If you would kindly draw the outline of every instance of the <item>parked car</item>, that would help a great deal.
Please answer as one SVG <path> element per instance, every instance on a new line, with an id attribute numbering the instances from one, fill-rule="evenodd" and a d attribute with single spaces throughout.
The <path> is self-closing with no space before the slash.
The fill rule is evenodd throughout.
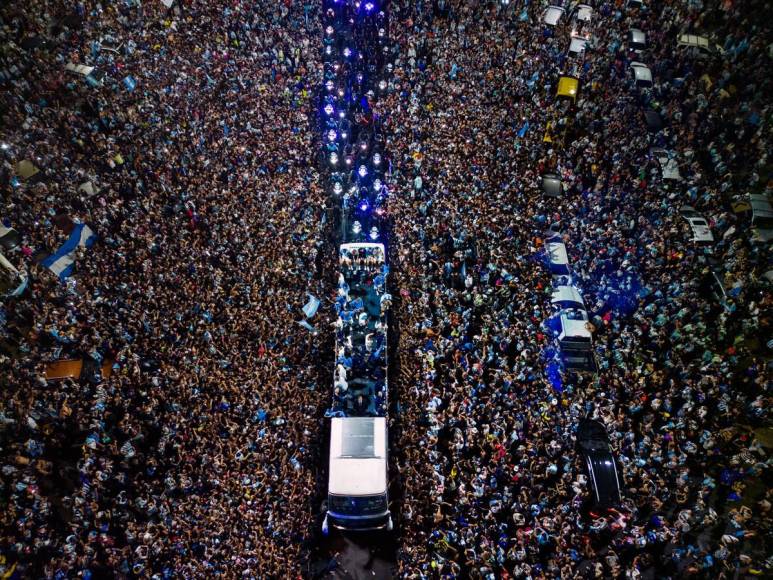
<path id="1" fill-rule="evenodd" d="M 545 9 L 542 16 L 542 20 L 544 24 L 551 26 L 556 26 L 560 20 L 563 15 L 565 11 L 563 7 L 555 5 L 551 5 Z"/>
<path id="2" fill-rule="evenodd" d="M 650 147 L 650 157 L 654 159 L 658 162 L 661 172 L 661 176 L 663 180 L 672 181 L 681 181 L 682 177 L 680 172 L 678 163 L 673 152 L 660 147 Z"/>
<path id="3" fill-rule="evenodd" d="M 662 118 L 658 112 L 651 109 L 644 110 L 645 123 L 649 131 L 656 133 L 660 131 L 664 126 Z"/>
<path id="4" fill-rule="evenodd" d="M 706 219 L 697 212 L 692 206 L 685 205 L 680 208 L 680 213 L 687 222 L 691 229 L 692 235 L 692 241 L 697 244 L 709 244 L 714 242 L 714 238 L 708 223 Z"/>
<path id="5" fill-rule="evenodd" d="M 646 34 L 641 29 L 631 28 L 628 33 L 628 48 L 636 52 L 641 52 L 647 48 L 646 38 Z"/>
<path id="6" fill-rule="evenodd" d="M 638 88 L 649 88 L 653 86 L 652 73 L 648 66 L 640 62 L 634 61 L 630 63 L 630 67 L 633 73 L 635 83 Z"/>
<path id="7" fill-rule="evenodd" d="M 688 49 L 697 56 L 707 56 L 724 54 L 724 49 L 707 37 L 693 34 L 682 34 L 677 37 L 677 46 Z"/>
<path id="8" fill-rule="evenodd" d="M 561 179 L 559 175 L 554 173 L 546 173 L 541 176 L 541 188 L 545 196 L 550 197 L 560 197 L 563 191 L 563 187 Z"/>
<path id="9" fill-rule="evenodd" d="M 589 42 L 587 38 L 577 35 L 572 35 L 570 41 L 568 50 L 568 54 L 573 57 L 579 55 L 585 51 Z"/>
<path id="10" fill-rule="evenodd" d="M 615 458 L 613 454 L 606 429 L 603 424 L 598 421 L 586 418 L 581 420 L 578 426 L 576 436 L 576 447 L 581 456 L 588 474 L 592 492 L 592 501 L 595 507 L 615 507 L 621 504 L 621 486 Z"/>
<path id="11" fill-rule="evenodd" d="M 572 16 L 571 20 L 572 26 L 572 36 L 581 36 L 587 39 L 590 38 L 591 32 L 592 19 L 593 9 L 588 4 L 578 4 L 572 12 Z"/>

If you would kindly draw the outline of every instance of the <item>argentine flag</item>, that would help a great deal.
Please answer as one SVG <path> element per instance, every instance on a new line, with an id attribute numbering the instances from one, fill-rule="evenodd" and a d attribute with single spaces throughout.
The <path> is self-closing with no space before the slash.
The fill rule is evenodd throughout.
<path id="1" fill-rule="evenodd" d="M 58 275 L 62 282 L 72 274 L 74 268 L 75 252 L 78 247 L 90 248 L 96 240 L 96 235 L 87 225 L 80 223 L 76 223 L 69 237 L 61 247 L 57 251 L 50 255 L 41 262 L 42 265 Z"/>

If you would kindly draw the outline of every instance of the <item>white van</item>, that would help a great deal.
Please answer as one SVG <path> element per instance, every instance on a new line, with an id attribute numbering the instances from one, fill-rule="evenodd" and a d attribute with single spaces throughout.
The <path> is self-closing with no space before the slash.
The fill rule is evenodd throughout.
<path id="1" fill-rule="evenodd" d="M 331 419 L 327 512 L 322 527 L 324 533 L 328 533 L 330 526 L 349 531 L 360 531 L 378 529 L 392 530 L 393 526 L 388 499 L 388 443 L 386 417 L 348 417 Z"/>

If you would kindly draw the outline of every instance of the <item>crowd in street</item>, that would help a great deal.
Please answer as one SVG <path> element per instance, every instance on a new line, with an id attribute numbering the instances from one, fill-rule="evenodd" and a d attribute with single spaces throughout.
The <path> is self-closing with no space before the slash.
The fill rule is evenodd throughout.
<path id="1" fill-rule="evenodd" d="M 542 2 L 463 0 L 391 0 L 392 70 L 385 96 L 374 101 L 391 167 L 386 212 L 392 227 L 388 256 L 396 353 L 390 351 L 394 473 L 401 493 L 395 500 L 398 576 L 408 578 L 727 577 L 770 574 L 770 343 L 770 249 L 751 239 L 747 215 L 736 211 L 745 192 L 769 193 L 770 49 L 764 1 L 654 1 L 644 8 L 604 0 L 594 3 L 590 47 L 577 61 L 566 56 L 572 5 L 556 28 L 541 24 Z M 0 498 L 0 573 L 22 577 L 299 577 L 318 519 L 324 417 L 333 389 L 337 254 L 327 196 L 318 173 L 320 143 L 315 92 L 322 83 L 320 13 L 316 2 L 32 0 L 0 6 L 1 221 L 23 237 L 8 259 L 30 278 L 24 294 L 0 303 Z M 591 318 L 598 374 L 546 373 L 552 355 L 550 277 L 543 247 L 548 229 L 561 233 Z M 574 448 L 574 430 L 582 417 L 596 418 L 607 427 L 623 478 L 623 505 L 596 515 L 587 507 L 590 485 Z M 77 255 L 74 274 L 63 281 L 39 263 L 62 244 L 73 222 L 88 223 L 98 241 Z M 82 358 L 111 373 L 47 381 L 45 364 L 58 358 Z M 708 218 L 716 241 L 709 251 L 693 243 L 678 208 L 686 203 Z M 678 32 L 710 33 L 723 50 L 704 57 L 675 47 Z M 674 150 L 684 182 L 668 186 L 649 151 L 651 144 Z M 576 102 L 556 98 L 557 79 L 569 70 L 580 78 Z M 566 188 L 561 198 L 545 198 L 538 178 L 547 171 L 560 175 Z M 655 86 L 641 91 L 629 76 L 633 59 L 650 65 Z M 649 47 L 638 55 L 627 50 L 628 29 L 644 30 Z M 711 264 L 722 264 L 723 296 L 711 291 Z M 657 110 L 666 128 L 649 132 L 643 110 Z M 308 322 L 302 309 L 311 293 L 323 306 Z M 33 162 L 39 174 L 20 176 L 19 161 Z M 87 76 L 64 69 L 67 64 L 95 67 Z M 384 339 L 365 344 L 378 353 Z"/>
<path id="2" fill-rule="evenodd" d="M 2 530 L 0 534 L 0 575 L 13 571 L 20 577 L 286 577 L 297 575 L 313 524 L 321 417 L 330 399 L 331 338 L 299 326 L 306 295 L 327 296 L 336 256 L 326 238 L 325 200 L 316 169 L 316 108 L 312 95 L 321 78 L 319 18 L 316 3 L 187 1 L 174 3 L 37 1 L 4 3 L 0 9 L 4 84 L 0 97 L 3 131 L 2 220 L 22 235 L 21 247 L 7 257 L 31 278 L 26 293 L 2 304 Z M 63 283 L 36 259 L 55 250 L 67 238 L 59 223 L 86 222 L 97 235 L 97 243 L 77 258 L 74 274 Z M 47 381 L 43 373 L 48 360 L 79 357 L 113 364 L 111 376 Z M 26 180 L 15 172 L 20 160 L 31 160 L 41 173 Z M 96 67 L 88 78 L 64 70 L 68 62 Z M 327 307 L 311 323 L 330 316 Z"/>
<path id="3" fill-rule="evenodd" d="M 759 2 L 649 2 L 643 10 L 622 2 L 594 2 L 591 46 L 574 62 L 567 55 L 572 4 L 556 28 L 539 21 L 546 3 L 449 2 L 392 2 L 393 35 L 398 47 L 391 97 L 383 106 L 390 111 L 388 148 L 395 159 L 389 210 L 395 223 L 392 256 L 399 335 L 399 386 L 402 434 L 394 449 L 402 492 L 400 570 L 408 578 L 740 577 L 770 573 L 769 415 L 771 286 L 763 275 L 771 267 L 768 247 L 751 243 L 748 218 L 731 210 L 743 193 L 767 191 L 770 80 L 760 73 L 772 64 Z M 546 376 L 554 341 L 544 321 L 551 316 L 551 282 L 543 244 L 549 230 L 560 232 L 590 315 L 599 370 L 596 376 L 564 372 Z M 591 484 L 575 449 L 575 428 L 583 416 L 601 420 L 610 435 L 623 481 L 623 506 L 598 513 L 588 506 Z M 678 208 L 686 203 L 707 217 L 716 241 L 709 254 L 694 243 Z M 669 188 L 648 152 L 650 144 L 675 150 L 684 181 Z M 683 32 L 710 34 L 724 50 L 705 57 L 676 47 L 676 34 Z M 727 298 L 715 298 L 707 285 L 710 257 L 723 265 Z M 556 98 L 558 77 L 569 72 L 580 77 L 576 104 Z M 629 69 L 630 61 L 643 61 L 652 71 L 654 86 L 647 91 L 635 87 Z M 561 175 L 566 192 L 558 200 L 542 194 L 539 178 L 545 171 Z M 629 28 L 645 31 L 648 48 L 637 55 L 626 47 Z M 666 127 L 660 132 L 647 131 L 643 110 L 658 111 Z"/>

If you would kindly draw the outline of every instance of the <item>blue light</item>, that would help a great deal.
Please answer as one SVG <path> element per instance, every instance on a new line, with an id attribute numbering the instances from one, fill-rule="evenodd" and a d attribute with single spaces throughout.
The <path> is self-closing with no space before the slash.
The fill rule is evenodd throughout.
<path id="1" fill-rule="evenodd" d="M 329 104 L 325 105 L 324 110 L 327 115 L 331 115 L 334 113 L 334 109 L 333 105 L 328 103 Z"/>
<path id="2" fill-rule="evenodd" d="M 370 2 L 369 2 L 365 4 L 365 7 L 366 11 L 370 12 L 371 11 L 374 9 L 374 4 Z"/>
<path id="3" fill-rule="evenodd" d="M 328 132 L 327 136 L 329 141 L 333 142 L 336 140 L 337 136 L 337 134 L 335 130 L 331 129 Z"/>
<path id="4" fill-rule="evenodd" d="M 367 200 L 363 200 L 360 204 L 359 207 L 360 211 L 365 212 L 367 212 L 369 208 L 369 204 L 368 204 Z"/>
<path id="5" fill-rule="evenodd" d="M 373 157 L 373 162 L 376 166 L 380 165 L 381 161 L 381 157 L 379 153 L 375 153 Z"/>
<path id="6" fill-rule="evenodd" d="M 345 48 L 343 52 L 344 56 L 348 58 L 350 55 L 351 57 L 351 51 L 348 47 L 346 48 Z"/>
<path id="7" fill-rule="evenodd" d="M 358 173 L 362 178 L 366 177 L 366 176 L 368 172 L 366 167 L 363 163 L 363 165 L 360 165 L 358 169 Z"/>
<path id="8" fill-rule="evenodd" d="M 370 239 L 374 241 L 378 239 L 379 234 L 377 228 L 373 226 L 369 234 Z"/>
<path id="9" fill-rule="evenodd" d="M 325 84 L 325 86 L 328 91 L 332 91 L 333 90 L 335 86 L 333 81 L 331 80 L 327 80 Z"/>

